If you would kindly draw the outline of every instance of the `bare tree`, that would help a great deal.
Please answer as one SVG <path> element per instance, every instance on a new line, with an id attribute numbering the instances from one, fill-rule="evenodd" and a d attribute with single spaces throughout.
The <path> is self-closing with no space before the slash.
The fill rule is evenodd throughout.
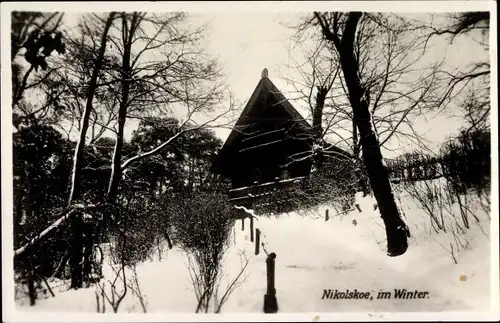
<path id="1" fill-rule="evenodd" d="M 487 127 L 489 112 L 490 114 L 490 60 L 479 57 L 468 65 L 460 66 L 451 71 L 442 71 L 449 79 L 447 89 L 442 99 L 443 102 L 450 101 L 457 96 L 466 93 L 459 98 L 459 104 L 463 112 L 471 130 Z M 489 49 L 490 12 L 462 12 L 448 15 L 446 22 L 436 26 L 427 23 L 426 28 L 428 31 L 427 41 L 439 37 L 443 37 L 449 39 L 450 43 L 454 43 L 460 38 L 466 38 L 470 41 L 478 44 L 487 53 Z"/>
<path id="2" fill-rule="evenodd" d="M 453 96 L 462 91 L 462 84 L 487 73 L 480 71 L 476 73 L 465 72 L 452 74 L 445 71 L 442 59 L 429 60 L 428 42 L 429 38 L 428 26 L 420 21 L 394 15 L 366 13 L 361 14 L 355 13 L 315 13 L 314 16 L 305 18 L 299 26 L 294 26 L 296 41 L 301 42 L 312 43 L 315 49 L 305 53 L 305 64 L 295 63 L 302 77 L 302 81 L 291 80 L 300 86 L 295 88 L 309 107 L 313 107 L 312 94 L 315 89 L 317 99 L 324 97 L 317 85 L 319 81 L 316 75 L 341 76 L 330 88 L 331 93 L 327 94 L 324 112 L 331 111 L 335 121 L 329 120 L 327 125 L 335 125 L 329 129 L 337 144 L 352 141 L 352 150 L 356 158 L 362 150 L 365 165 L 368 169 L 369 149 L 376 142 L 379 147 L 390 150 L 390 144 L 396 140 L 410 141 L 425 149 L 426 142 L 413 126 L 414 119 L 428 112 L 448 106 Z M 489 19 L 483 14 L 465 14 L 455 17 L 456 21 L 451 27 L 440 30 L 434 29 L 434 34 L 459 33 L 484 24 Z M 472 119 L 471 106 L 486 105 L 471 99 L 462 105 L 468 108 L 468 114 Z M 334 59 L 341 67 L 340 72 L 328 66 L 327 61 Z M 476 120 L 484 120 L 487 113 L 475 114 Z M 372 135 L 375 142 L 367 143 L 366 135 Z M 380 154 L 380 149 L 374 149 L 372 157 Z M 397 209 L 394 203 L 391 212 L 397 215 Z M 388 245 L 391 245 L 391 235 L 388 230 Z M 393 220 L 400 226 L 404 228 L 400 220 Z M 386 223 L 391 220 L 386 219 L 381 208 L 382 216 Z M 390 193 L 390 185 L 386 185 L 386 192 Z M 370 181 L 373 185 L 374 180 L 369 173 Z M 481 63 L 472 68 L 484 67 Z M 321 37 L 316 37 L 319 28 Z M 388 193 L 387 200 L 393 200 Z"/>
<path id="3" fill-rule="evenodd" d="M 86 104 L 82 115 L 79 129 L 80 133 L 75 152 L 73 162 L 74 162 L 72 174 L 70 195 L 68 201 L 69 204 L 75 199 L 80 198 L 80 178 L 83 165 L 83 154 L 87 132 L 89 126 L 90 116 L 93 109 L 93 101 L 97 86 L 98 79 L 103 63 L 109 31 L 115 18 L 115 12 L 110 12 L 106 20 L 103 31 L 102 30 L 101 42 L 98 46 L 98 54 L 92 65 L 93 69 L 86 95 Z"/>
<path id="4" fill-rule="evenodd" d="M 415 118 L 439 106 L 440 95 L 446 79 L 437 71 L 443 62 L 437 59 L 431 60 L 426 50 L 427 38 L 423 27 L 410 19 L 392 15 L 372 14 L 365 14 L 360 20 L 354 39 L 355 56 L 359 65 L 361 82 L 370 94 L 369 109 L 373 117 L 374 127 L 379 137 L 380 145 L 384 150 L 391 150 L 394 143 L 398 141 L 409 141 L 425 149 L 426 143 L 412 125 Z M 323 38 L 318 38 L 315 19 L 307 17 L 301 24 L 291 27 L 295 30 L 294 41 L 304 47 L 314 46 L 315 50 L 303 52 L 304 63 L 296 63 L 294 67 L 300 71 L 301 80 L 289 79 L 301 99 L 309 104 L 318 82 L 316 75 L 339 76 L 332 86 L 326 98 L 323 123 L 325 127 L 324 135 L 337 145 L 342 145 L 348 143 L 354 155 L 359 157 L 361 152 L 358 132 L 348 98 L 348 93 L 343 77 L 343 71 L 337 71 L 337 67 L 332 62 L 339 63 L 339 57 L 333 45 Z"/>
<path id="5" fill-rule="evenodd" d="M 127 283 L 126 271 L 126 267 L 122 260 L 122 262 L 118 264 L 118 269 L 114 268 L 112 263 L 111 266 L 113 269 L 114 274 L 114 278 L 112 280 L 108 280 L 109 288 L 109 293 L 105 282 L 99 283 L 96 292 L 95 290 L 97 311 L 100 313 L 106 313 L 106 303 L 111 305 L 114 313 L 117 313 L 119 309 L 122 302 L 125 298 L 129 289 L 129 285 Z"/>
<path id="6" fill-rule="evenodd" d="M 393 256 L 398 256 L 406 252 L 408 247 L 407 238 L 409 234 L 409 229 L 402 219 L 394 198 L 389 180 L 387 167 L 386 167 L 381 153 L 379 137 L 376 132 L 369 106 L 370 96 L 369 88 L 363 83 L 361 78 L 363 65 L 360 63 L 355 41 L 358 28 L 363 14 L 359 12 L 339 13 L 323 13 L 315 12 L 314 16 L 325 38 L 332 44 L 332 48 L 338 56 L 342 72 L 354 118 L 360 137 L 360 141 L 363 153 L 363 159 L 378 206 L 386 228 L 388 255 Z"/>
<path id="7" fill-rule="evenodd" d="M 437 27 L 429 26 L 431 30 L 429 37 L 442 35 L 451 37 L 452 42 L 456 37 L 472 33 L 478 31 L 484 34 L 489 32 L 490 28 L 490 14 L 487 10 L 482 12 L 464 12 L 454 13 L 449 15 L 449 23 L 444 26 Z M 483 45 L 488 46 L 486 42 L 481 42 Z"/>
<path id="8" fill-rule="evenodd" d="M 136 13 L 121 13 L 121 26 L 117 29 L 112 41 L 120 50 L 118 54 L 121 59 L 121 66 L 114 71 L 110 71 L 110 76 L 119 81 L 116 94 L 119 98 L 119 106 L 117 120 L 117 138 L 114 151 L 107 197 L 109 202 L 115 201 L 123 171 L 132 163 L 156 153 L 185 132 L 193 119 L 194 114 L 210 111 L 222 98 L 222 87 L 217 81 L 220 74 L 214 62 L 208 59 L 196 45 L 202 34 L 202 28 L 193 31 L 180 29 L 180 23 L 186 19 L 183 13 L 159 15 L 134 12 Z M 124 129 L 127 118 L 142 118 L 148 115 L 170 112 L 175 108 L 182 109 L 183 105 L 187 111 L 187 115 L 178 133 L 152 150 L 128 158 L 122 163 L 124 133 Z M 160 53 L 158 57 L 153 58 L 154 53 Z M 219 115 L 210 121 L 220 119 Z M 145 32 L 149 29 L 155 32 Z"/>
<path id="9" fill-rule="evenodd" d="M 446 83 L 445 78 L 438 70 L 442 63 L 439 59 L 429 59 L 425 29 L 414 19 L 387 14 L 364 14 L 355 33 L 353 48 L 355 57 L 359 65 L 360 81 L 370 99 L 367 102 L 372 119 L 373 128 L 379 139 L 379 145 L 382 150 L 394 152 L 398 142 L 403 146 L 410 144 L 426 149 L 428 144 L 421 134 L 413 126 L 414 121 L 426 113 L 435 109 L 441 104 L 441 97 Z M 311 99 L 316 92 L 316 99 L 325 97 L 322 122 L 324 127 L 323 136 L 333 146 L 348 146 L 352 154 L 359 185 L 366 196 L 369 192 L 366 169 L 361 159 L 361 143 L 359 133 L 349 99 L 349 93 L 343 76 L 344 72 L 340 67 L 340 58 L 335 46 L 318 31 L 316 17 L 306 16 L 300 24 L 290 26 L 294 32 L 292 39 L 296 45 L 302 49 L 303 62 L 295 62 L 293 68 L 299 71 L 301 79 L 287 79 L 294 87 L 299 100 L 303 100 L 312 111 L 315 104 Z M 321 84 L 325 80 L 333 80 L 326 95 L 321 95 Z"/>
<path id="10" fill-rule="evenodd" d="M 228 252 L 231 239 L 231 229 L 234 224 L 234 207 L 228 203 L 227 199 L 223 194 L 202 192 L 176 199 L 166 208 L 171 217 L 173 228 L 173 236 L 182 250 L 186 253 L 187 265 L 197 302 L 195 312 L 208 312 L 212 305 L 214 311 L 218 313 L 231 294 L 245 279 L 244 274 L 249 262 L 245 254 L 240 254 L 240 269 L 234 278 L 230 278 L 228 285 L 223 290 L 221 284 L 224 275 L 223 271 L 226 256 Z"/>
<path id="11" fill-rule="evenodd" d="M 183 135 L 197 129 L 216 127 L 228 127 L 231 121 L 223 120 L 234 111 L 234 104 L 231 97 L 227 108 L 220 110 L 224 92 L 224 87 L 219 82 L 220 73 L 213 60 L 209 59 L 198 45 L 198 41 L 202 35 L 204 29 L 184 30 L 186 24 L 180 24 L 185 18 L 185 13 L 175 13 L 163 15 L 136 13 L 119 13 L 113 21 L 120 21 L 122 26 L 110 25 L 105 54 L 110 60 L 103 65 L 96 84 L 97 94 L 102 100 L 102 92 L 106 92 L 111 98 L 109 106 L 96 105 L 110 111 L 110 116 L 117 116 L 117 127 L 116 131 L 117 137 L 111 169 L 115 170 L 109 181 L 108 201 L 114 201 L 118 192 L 118 185 L 124 171 L 133 164 L 157 153 Z M 156 147 L 148 151 L 135 152 L 131 155 L 123 156 L 124 128 L 127 119 L 138 119 L 167 114 L 174 114 L 179 111 L 185 112 L 180 126 L 172 137 L 167 138 Z M 31 246 L 38 243 L 70 218 L 88 209 L 97 210 L 105 214 L 109 213 L 105 206 L 105 201 L 99 201 L 94 205 L 75 204 L 61 211 L 60 217 L 29 243 L 17 250 L 14 256 L 18 256 Z M 83 118 L 85 109 L 75 97 L 82 96 L 86 98 L 86 93 L 71 92 L 77 87 L 70 87 L 69 91 L 75 105 L 75 119 Z M 92 35 L 99 35 L 104 42 L 102 31 L 108 20 L 94 16 L 101 28 L 93 31 Z M 91 119 L 92 114 L 98 114 L 93 104 L 89 114 L 89 123 L 98 119 Z M 70 70 L 70 73 L 86 73 L 93 76 L 91 69 L 86 71 Z M 118 113 L 113 115 L 112 111 L 115 106 L 113 102 L 119 102 Z M 96 60 L 92 54 L 89 60 L 89 65 Z M 124 56 L 124 49 L 131 52 Z M 61 71 L 58 76 L 66 77 Z M 102 48 L 98 43 L 95 48 Z M 80 132 L 83 138 L 82 126 Z"/>

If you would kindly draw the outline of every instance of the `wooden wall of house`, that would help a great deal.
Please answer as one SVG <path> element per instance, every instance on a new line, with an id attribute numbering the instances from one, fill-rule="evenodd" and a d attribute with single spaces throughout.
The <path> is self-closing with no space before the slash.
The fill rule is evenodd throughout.
<path id="1" fill-rule="evenodd" d="M 310 150 L 310 144 L 303 138 L 304 130 L 297 126 L 296 121 L 292 120 L 284 110 L 270 106 L 266 109 L 256 118 L 252 118 L 252 124 L 248 125 L 244 132 L 245 133 L 233 147 L 235 147 L 231 153 L 229 159 L 233 161 L 232 170 L 233 188 L 252 185 L 256 181 L 261 183 L 274 181 L 276 177 L 281 177 L 283 174 L 283 169 L 279 167 L 291 162 L 294 155 Z M 304 160 L 300 162 L 291 163 L 288 167 L 288 172 L 290 177 L 305 176 L 309 174 L 311 164 L 310 160 Z M 296 159 L 303 157 L 303 156 L 295 156 Z"/>

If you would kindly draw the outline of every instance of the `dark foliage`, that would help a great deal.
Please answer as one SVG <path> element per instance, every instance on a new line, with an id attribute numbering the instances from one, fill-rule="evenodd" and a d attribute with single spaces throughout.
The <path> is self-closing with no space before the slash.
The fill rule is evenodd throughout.
<path id="1" fill-rule="evenodd" d="M 42 228 L 55 219 L 54 211 L 64 206 L 66 195 L 68 191 L 68 181 L 71 168 L 71 156 L 72 144 L 62 138 L 61 134 L 49 126 L 35 126 L 24 128 L 13 134 L 13 156 L 14 196 L 14 217 L 15 247 L 29 239 Z"/>
<path id="2" fill-rule="evenodd" d="M 489 192 L 491 179 L 491 132 L 487 129 L 472 129 L 467 131 L 463 131 L 454 139 L 443 145 L 438 156 L 432 156 L 416 153 L 404 155 L 394 160 L 388 161 L 388 165 L 391 171 L 391 177 L 394 182 L 408 182 L 433 179 L 443 177 L 447 180 L 454 192 L 463 194 L 471 190 L 477 193 Z"/>
<path id="3" fill-rule="evenodd" d="M 491 145 L 490 132 L 482 130 L 468 132 L 464 131 L 454 140 L 446 144 L 442 149 L 442 153 L 441 163 L 443 171 L 443 175 L 451 185 L 456 192 L 463 194 L 470 190 L 477 192 L 489 192 L 491 180 Z"/>
<path id="4" fill-rule="evenodd" d="M 23 47 L 26 51 L 24 55 L 25 60 L 37 71 L 40 66 L 43 70 L 47 69 L 46 57 L 50 56 L 55 51 L 60 54 L 64 54 L 66 50 L 63 40 L 63 36 L 61 32 L 55 32 L 54 28 L 46 28 L 49 26 L 44 26 L 52 17 L 48 18 L 40 25 L 34 22 L 45 17 L 44 13 L 39 12 L 12 12 L 12 42 L 14 46 L 12 46 L 12 57 Z"/>
<path id="5" fill-rule="evenodd" d="M 225 187 L 216 177 L 210 176 L 208 170 L 212 158 L 222 143 L 212 132 L 204 130 L 194 130 L 180 137 L 160 153 L 149 157 L 134 165 L 124 175 L 117 204 L 112 207 L 100 208 L 98 213 L 91 216 L 83 216 L 87 224 L 82 233 L 84 237 L 94 235 L 95 243 L 117 242 L 113 252 L 114 256 L 129 265 L 146 260 L 160 243 L 170 239 L 169 232 L 171 228 L 170 213 L 164 210 L 164 205 L 174 203 L 184 194 L 197 191 L 212 192 L 223 191 Z M 13 135 L 14 167 L 14 218 L 15 248 L 19 248 L 59 218 L 67 203 L 75 143 L 67 140 L 54 128 L 43 124 L 23 127 Z M 25 272 L 32 270 L 41 277 L 55 276 L 64 278 L 72 247 L 67 237 L 72 236 L 71 226 L 62 226 L 25 256 L 16 261 L 16 270 Z M 85 148 L 81 185 L 83 194 L 79 202 L 95 204 L 103 200 L 105 196 L 110 174 L 110 162 L 115 142 L 113 138 L 103 137 Z M 124 145 L 124 155 L 129 156 L 150 150 L 176 133 L 172 125 L 179 125 L 176 119 L 159 119 L 142 123 L 134 134 L 131 142 Z M 89 251 L 93 246 L 86 246 Z"/>

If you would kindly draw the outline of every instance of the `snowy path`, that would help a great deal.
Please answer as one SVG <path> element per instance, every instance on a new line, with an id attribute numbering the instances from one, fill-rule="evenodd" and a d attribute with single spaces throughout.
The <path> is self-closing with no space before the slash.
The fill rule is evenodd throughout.
<path id="1" fill-rule="evenodd" d="M 384 230 L 378 212 L 373 210 L 373 202 L 368 200 L 361 206 L 363 213 L 352 212 L 342 217 L 330 215 L 330 220 L 326 222 L 323 217 L 315 218 L 293 214 L 276 218 L 259 218 L 253 224 L 262 231 L 261 239 L 267 251 L 276 253 L 276 284 L 279 312 L 419 312 L 466 311 L 470 310 L 489 311 L 489 240 L 484 236 L 471 240 L 471 249 L 457 255 L 459 264 L 453 264 L 449 254 L 429 237 L 415 228 L 421 214 L 412 214 L 413 233 L 407 253 L 397 258 L 390 258 L 385 253 Z M 169 312 L 194 312 L 196 301 L 191 285 L 184 255 L 175 248 L 165 252 L 162 258 L 141 264 L 137 267 L 141 289 L 146 296 L 148 313 Z M 266 253 L 261 249 L 260 255 L 254 256 L 254 243 L 250 242 L 248 218 L 245 223 L 245 231 L 241 231 L 241 221 L 237 221 L 223 276 L 231 278 L 236 275 L 240 267 L 238 252 L 243 249 L 251 261 L 247 269 L 247 279 L 231 296 L 222 309 L 223 313 L 247 312 L 262 313 L 263 299 L 266 289 Z M 39 300 L 35 307 L 28 306 L 26 299 L 16 301 L 25 311 L 65 311 L 96 312 L 94 287 L 75 291 L 65 291 L 52 298 Z M 375 299 L 380 290 L 394 292 L 394 288 L 429 292 L 429 299 Z M 370 292 L 374 299 L 322 299 L 324 289 Z M 141 308 L 136 299 L 127 296 L 119 312 L 141 312 Z M 465 282 L 460 280 L 461 275 L 467 275 Z M 317 212 L 324 215 L 324 208 Z"/>
<path id="2" fill-rule="evenodd" d="M 374 239 L 370 239 L 368 232 L 362 228 L 363 221 L 357 217 L 358 225 L 354 226 L 347 216 L 343 221 L 303 218 L 285 220 L 279 225 L 280 230 L 272 229 L 272 234 L 266 234 L 266 227 L 271 227 L 272 220 L 260 219 L 257 226 L 262 228 L 268 251 L 277 253 L 276 266 L 276 281 L 277 295 L 280 311 L 289 312 L 317 311 L 322 312 L 345 312 L 368 311 L 374 312 L 425 311 L 435 312 L 457 310 L 472 310 L 471 305 L 464 302 L 459 294 L 454 296 L 439 285 L 432 285 L 433 279 L 425 275 L 420 277 L 412 272 L 412 266 L 423 266 L 410 249 L 407 255 L 398 258 L 389 258 L 377 245 Z M 252 270 L 258 270 L 258 273 L 252 272 L 252 276 L 261 277 L 261 282 L 249 283 L 241 287 L 237 294 L 246 295 L 245 303 L 255 305 L 246 307 L 250 311 L 260 310 L 265 289 L 265 254 L 256 257 Z M 379 290 L 392 291 L 397 288 L 401 289 L 425 291 L 429 292 L 429 298 L 409 300 L 403 299 L 375 299 Z M 355 288 L 363 292 L 369 291 L 375 300 L 333 299 L 321 299 L 324 289 L 344 291 L 348 289 L 352 292 Z M 246 232 L 236 232 L 245 239 Z M 458 275 L 449 278 L 458 280 Z M 379 234 L 384 232 L 381 228 Z"/>

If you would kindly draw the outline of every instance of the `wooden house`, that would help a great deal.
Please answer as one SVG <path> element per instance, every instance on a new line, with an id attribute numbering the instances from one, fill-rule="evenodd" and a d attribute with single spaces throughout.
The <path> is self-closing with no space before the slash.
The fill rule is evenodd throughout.
<path id="1" fill-rule="evenodd" d="M 246 199 L 258 188 L 262 190 L 271 189 L 291 183 L 306 177 L 310 174 L 313 161 L 310 157 L 312 153 L 312 127 L 300 114 L 275 86 L 268 76 L 267 69 L 263 69 L 262 76 L 229 136 L 212 164 L 211 171 L 231 180 L 230 197 L 234 202 Z M 236 203 L 242 205 L 248 203 Z"/>

